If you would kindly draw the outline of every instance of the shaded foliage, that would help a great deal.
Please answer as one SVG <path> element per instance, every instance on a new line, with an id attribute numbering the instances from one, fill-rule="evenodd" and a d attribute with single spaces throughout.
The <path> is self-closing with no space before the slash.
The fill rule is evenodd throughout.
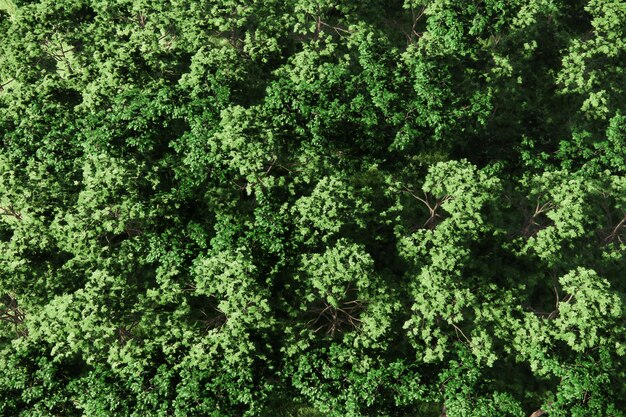
<path id="1" fill-rule="evenodd" d="M 450 0 L 278 1 L 0 0 L 0 416 L 348 416 L 623 416 L 626 408 L 625 334 L 626 209 L 625 6 L 621 0 L 558 1 L 546 0 L 461 2 Z"/>

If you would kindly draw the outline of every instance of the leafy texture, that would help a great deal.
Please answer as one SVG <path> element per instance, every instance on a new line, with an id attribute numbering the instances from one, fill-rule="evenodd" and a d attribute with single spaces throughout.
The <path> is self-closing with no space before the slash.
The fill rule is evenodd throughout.
<path id="1" fill-rule="evenodd" d="M 87 416 L 306 416 L 311 417 L 436 416 L 626 416 L 626 283 L 626 6 L 622 0 L 485 0 L 473 3 L 454 0 L 229 0 L 207 1 L 0 0 L 0 417 Z"/>

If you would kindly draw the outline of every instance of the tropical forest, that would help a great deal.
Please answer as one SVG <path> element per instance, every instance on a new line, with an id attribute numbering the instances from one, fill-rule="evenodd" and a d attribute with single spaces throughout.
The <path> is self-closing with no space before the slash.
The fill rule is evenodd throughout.
<path id="1" fill-rule="evenodd" d="M 0 417 L 626 417 L 626 0 L 0 0 Z"/>

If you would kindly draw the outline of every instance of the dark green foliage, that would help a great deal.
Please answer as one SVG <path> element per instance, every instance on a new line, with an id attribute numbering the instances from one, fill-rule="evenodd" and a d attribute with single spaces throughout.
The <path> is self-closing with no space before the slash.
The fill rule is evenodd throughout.
<path id="1" fill-rule="evenodd" d="M 184 1 L 0 0 L 0 417 L 79 416 L 338 416 L 576 416 L 626 417 L 626 282 L 626 4 L 621 0 L 557 1 L 357 0 L 252 0 Z"/>

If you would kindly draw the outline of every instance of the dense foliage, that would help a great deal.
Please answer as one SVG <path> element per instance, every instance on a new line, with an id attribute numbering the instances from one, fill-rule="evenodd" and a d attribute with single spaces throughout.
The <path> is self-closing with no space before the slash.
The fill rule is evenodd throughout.
<path id="1" fill-rule="evenodd" d="M 441 416 L 626 416 L 626 97 L 626 3 L 622 0 L 193 0 L 0 0 L 0 415 L 11 417 L 76 416 Z"/>

